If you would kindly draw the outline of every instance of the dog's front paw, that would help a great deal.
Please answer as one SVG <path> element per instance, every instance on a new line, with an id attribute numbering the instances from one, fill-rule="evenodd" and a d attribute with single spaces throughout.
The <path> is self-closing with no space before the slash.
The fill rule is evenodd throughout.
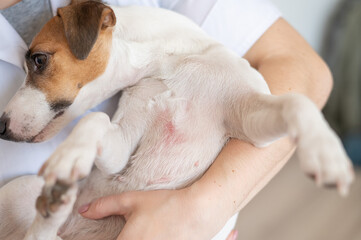
<path id="1" fill-rule="evenodd" d="M 354 179 L 354 174 L 352 164 L 345 151 L 341 142 L 334 132 L 326 126 L 322 126 L 317 129 L 310 131 L 303 135 L 299 136 L 297 153 L 301 164 L 301 168 L 310 176 L 315 179 L 318 186 L 337 187 L 340 194 L 344 196 L 348 194 L 350 186 Z"/>
<path id="2" fill-rule="evenodd" d="M 53 185 L 59 181 L 69 184 L 73 183 L 78 180 L 87 176 L 90 172 L 97 153 L 97 149 L 95 144 L 90 144 L 89 142 L 83 143 L 71 141 L 65 141 L 52 155 L 44 164 L 40 170 L 39 175 L 43 176 L 45 180 L 47 186 Z"/>

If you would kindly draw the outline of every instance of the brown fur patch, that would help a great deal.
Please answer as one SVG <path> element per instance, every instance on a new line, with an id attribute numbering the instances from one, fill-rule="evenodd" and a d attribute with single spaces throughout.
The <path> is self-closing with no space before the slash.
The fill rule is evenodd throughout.
<path id="1" fill-rule="evenodd" d="M 86 58 L 90 52 L 99 35 L 100 29 L 104 29 L 110 26 L 114 26 L 116 20 L 113 11 L 108 7 L 103 4 L 95 2 L 90 1 L 82 4 L 78 4 L 58 9 L 58 15 L 62 18 L 63 24 L 65 31 L 65 35 L 69 46 L 72 52 L 77 58 L 82 60 Z"/>
<path id="2" fill-rule="evenodd" d="M 41 90 L 46 96 L 48 103 L 54 103 L 62 101 L 73 102 L 79 91 L 81 86 L 83 86 L 95 79 L 105 71 L 110 54 L 112 35 L 112 26 L 104 28 L 98 25 L 98 30 L 97 38 L 87 58 L 83 60 L 77 59 L 72 52 L 67 41 L 64 25 L 64 20 L 59 16 L 54 16 L 43 28 L 33 41 L 30 47 L 30 55 L 39 52 L 48 54 L 48 66 L 40 73 L 31 70 L 31 66 L 29 67 L 29 73 L 27 77 L 27 83 Z M 103 15 L 99 16 L 92 15 L 91 17 L 100 17 L 102 22 L 105 19 L 104 14 L 108 14 L 110 10 L 113 15 L 111 8 L 107 8 L 107 10 Z M 66 7 L 71 8 L 72 6 Z"/>

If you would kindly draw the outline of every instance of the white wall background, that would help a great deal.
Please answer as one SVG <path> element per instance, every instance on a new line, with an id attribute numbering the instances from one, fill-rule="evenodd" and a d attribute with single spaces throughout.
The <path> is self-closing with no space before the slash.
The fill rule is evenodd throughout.
<path id="1" fill-rule="evenodd" d="M 316 51 L 320 52 L 322 44 L 323 38 L 327 25 L 328 21 L 330 17 L 341 0 L 271 0 L 276 4 L 283 14 L 283 17 L 294 27 L 295 27 L 312 46 Z"/>

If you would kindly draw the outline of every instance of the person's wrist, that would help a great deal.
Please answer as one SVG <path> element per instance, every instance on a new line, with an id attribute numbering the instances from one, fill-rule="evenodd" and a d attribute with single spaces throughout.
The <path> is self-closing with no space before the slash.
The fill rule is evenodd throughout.
<path id="1" fill-rule="evenodd" d="M 196 216 L 194 219 L 199 223 L 195 222 L 194 224 L 203 224 L 207 223 L 207 228 L 211 219 L 216 222 L 213 227 L 221 229 L 226 222 L 235 214 L 235 209 L 229 198 L 223 191 L 215 190 L 214 186 L 206 184 L 199 181 L 184 189 L 187 201 Z"/>

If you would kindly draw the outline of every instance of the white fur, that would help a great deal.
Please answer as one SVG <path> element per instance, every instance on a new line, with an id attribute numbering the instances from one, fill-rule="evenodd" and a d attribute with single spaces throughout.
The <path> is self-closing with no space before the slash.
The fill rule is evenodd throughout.
<path id="1" fill-rule="evenodd" d="M 90 175 L 79 184 L 80 192 L 73 209 L 98 197 L 133 190 L 168 189 L 180 188 L 189 185 L 201 176 L 211 164 L 230 136 L 248 141 L 257 146 L 264 146 L 283 136 L 289 135 L 297 141 L 299 147 L 297 152 L 303 169 L 308 173 L 315 174 L 319 183 L 337 183 L 341 193 L 346 193 L 353 177 L 350 162 L 344 151 L 340 142 L 311 101 L 299 95 L 272 96 L 262 76 L 255 70 L 248 63 L 205 35 L 200 29 L 184 17 L 165 10 L 140 7 L 113 8 L 117 19 L 117 24 L 114 30 L 111 56 L 105 73 L 82 89 L 71 107 L 58 122 L 53 122 L 48 134 L 60 128 L 67 122 L 103 100 L 124 89 L 117 111 L 111 122 L 104 113 L 94 113 L 86 117 L 78 124 L 69 137 L 54 153 L 47 162 L 44 172 L 46 183 L 45 188 L 51 188 L 56 180 L 72 181 L 79 175 Z M 15 198 L 28 208 L 22 213 L 35 218 L 26 236 L 26 240 L 44 239 L 55 240 L 58 229 L 64 240 L 115 239 L 123 223 L 121 218 L 112 218 L 100 221 L 94 221 L 81 218 L 74 209 L 71 213 L 72 200 L 65 205 L 61 215 L 55 211 L 54 216 L 44 220 L 39 214 L 35 217 L 33 207 L 35 200 L 34 193 L 25 200 Z M 24 186 L 22 181 L 17 179 L 10 191 L 8 186 L 0 190 L 0 199 L 10 192 L 12 197 L 26 189 L 41 188 L 42 184 L 36 177 L 27 180 L 30 186 Z M 24 227 L 11 235 L 0 223 L 0 239 L 8 240 L 25 233 L 26 229 L 30 224 L 30 218 L 20 224 Z M 19 217 L 18 206 L 2 204 L 0 210 L 0 218 L 4 219 L 7 210 Z M 69 196 L 75 198 L 75 191 L 70 191 Z M 94 162 L 98 168 L 91 171 Z"/>
<path id="2" fill-rule="evenodd" d="M 44 94 L 39 90 L 31 87 L 24 84 L 18 91 L 9 103 L 5 110 L 8 116 L 11 120 L 8 129 L 16 136 L 21 136 L 21 138 L 25 140 L 29 140 L 36 135 L 43 129 L 44 129 L 54 116 L 55 114 L 51 112 L 50 107 L 48 103 Z"/>

